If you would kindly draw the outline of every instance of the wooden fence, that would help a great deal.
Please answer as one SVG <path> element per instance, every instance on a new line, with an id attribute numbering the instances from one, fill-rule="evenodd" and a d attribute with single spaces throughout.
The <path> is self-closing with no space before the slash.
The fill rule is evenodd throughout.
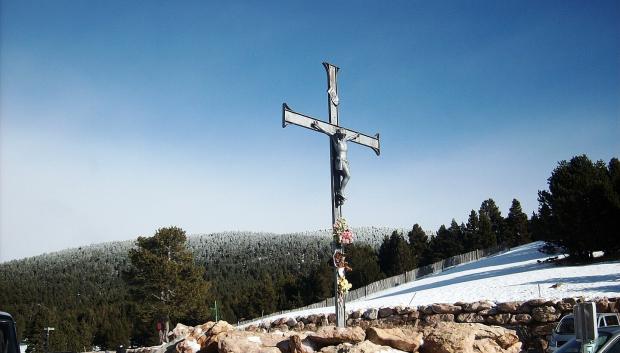
<path id="1" fill-rule="evenodd" d="M 383 279 L 351 291 L 346 294 L 346 302 L 357 300 L 378 292 L 434 274 L 439 273 L 454 266 L 471 262 L 476 261 L 482 258 L 496 254 L 508 248 L 497 246 L 485 249 L 477 250 L 447 258 L 429 265 L 417 268 L 402 274 Z M 325 307 L 335 306 L 334 297 L 330 297 L 322 301 L 299 308 L 272 313 L 261 317 L 239 322 L 238 325 L 243 325 L 248 323 L 265 319 L 271 317 L 293 312 Z"/>

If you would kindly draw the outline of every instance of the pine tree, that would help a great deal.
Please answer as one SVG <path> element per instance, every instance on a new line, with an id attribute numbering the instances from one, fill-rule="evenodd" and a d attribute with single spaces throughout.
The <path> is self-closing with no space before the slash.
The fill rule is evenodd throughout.
<path id="1" fill-rule="evenodd" d="M 374 249 L 369 244 L 358 244 L 354 243 L 345 247 L 346 258 L 353 271 L 346 275 L 354 289 L 358 288 L 379 280 L 384 277 L 378 262 L 378 256 Z"/>
<path id="2" fill-rule="evenodd" d="M 479 218 L 479 227 L 478 231 L 477 236 L 480 241 L 480 247 L 484 249 L 484 248 L 488 248 L 497 245 L 496 235 L 493 231 L 491 219 L 489 217 L 486 213 L 480 213 Z"/>
<path id="3" fill-rule="evenodd" d="M 477 213 L 475 210 L 471 210 L 466 226 L 465 235 L 464 234 L 465 239 L 464 244 L 465 251 L 471 251 L 482 248 L 481 241 L 479 235 L 479 218 Z"/>
<path id="4" fill-rule="evenodd" d="M 129 251 L 129 257 L 132 266 L 123 276 L 130 288 L 130 292 L 136 305 L 136 312 L 142 337 L 138 337 L 142 344 L 151 343 L 156 343 L 155 326 L 158 321 L 165 322 L 170 330 L 170 322 L 182 322 L 190 324 L 197 322 L 206 322 L 210 315 L 207 304 L 210 300 L 209 286 L 204 277 L 204 268 L 197 266 L 194 262 L 192 255 L 186 247 L 186 235 L 182 229 L 175 227 L 159 229 L 153 237 L 139 237 L 134 248 Z"/>
<path id="5" fill-rule="evenodd" d="M 508 245 L 512 247 L 530 242 L 531 240 L 528 228 L 528 222 L 527 215 L 522 210 L 520 203 L 517 199 L 513 199 L 508 215 L 506 219 L 505 239 Z"/>
<path id="6" fill-rule="evenodd" d="M 413 265 L 413 260 L 410 249 L 404 238 L 403 234 L 395 230 L 390 237 L 385 237 L 383 242 L 380 247 L 379 252 L 379 262 L 382 271 L 387 277 L 401 274 L 414 268 Z"/>
<path id="7" fill-rule="evenodd" d="M 493 234 L 493 238 L 495 239 L 494 244 L 502 244 L 505 242 L 504 235 L 504 220 L 498 207 L 493 199 L 490 198 L 484 201 L 483 201 L 480 207 L 479 214 L 482 215 L 484 214 L 489 220 L 491 224 L 491 231 Z"/>
<path id="8" fill-rule="evenodd" d="M 423 266 L 429 264 L 429 241 L 428 237 L 422 228 L 416 223 L 408 233 L 407 235 L 411 252 L 413 259 L 413 263 L 414 267 L 418 267 Z"/>

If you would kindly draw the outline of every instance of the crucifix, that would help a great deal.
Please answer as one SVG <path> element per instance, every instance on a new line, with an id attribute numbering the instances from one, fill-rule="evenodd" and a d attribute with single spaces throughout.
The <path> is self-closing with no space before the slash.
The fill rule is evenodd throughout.
<path id="1" fill-rule="evenodd" d="M 324 61 L 323 65 L 327 73 L 328 84 L 327 88 L 329 123 L 293 111 L 286 103 L 283 104 L 282 117 L 282 127 L 292 124 L 323 133 L 329 136 L 330 140 L 331 201 L 332 217 L 332 224 L 336 223 L 342 216 L 342 206 L 346 199 L 344 190 L 350 177 L 350 172 L 347 157 L 347 140 L 370 148 L 378 155 L 380 154 L 379 134 L 368 136 L 340 126 L 338 114 L 339 99 L 336 78 L 339 68 Z M 338 290 L 338 282 L 339 276 L 343 276 L 343 269 L 340 274 L 336 266 L 334 271 L 335 285 L 335 300 L 336 322 L 338 327 L 345 327 L 346 311 L 344 294 L 340 294 Z M 344 254 L 344 248 L 334 241 L 331 246 L 335 254 Z M 336 255 L 333 259 L 336 263 Z"/>

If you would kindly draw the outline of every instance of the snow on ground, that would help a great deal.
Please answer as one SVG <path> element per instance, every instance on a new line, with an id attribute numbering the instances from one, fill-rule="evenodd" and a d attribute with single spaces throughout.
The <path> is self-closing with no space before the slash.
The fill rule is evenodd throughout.
<path id="1" fill-rule="evenodd" d="M 402 306 L 415 306 L 436 303 L 474 302 L 481 300 L 489 300 L 497 303 L 510 301 L 527 300 L 535 298 L 558 299 L 583 296 L 587 299 L 599 297 L 620 297 L 620 261 L 613 261 L 580 266 L 559 266 L 549 263 L 538 263 L 537 260 L 544 260 L 550 256 L 537 251 L 544 243 L 535 242 L 474 262 L 453 267 L 445 271 L 388 289 L 348 303 L 346 308 L 348 312 L 360 309 Z M 267 318 L 271 320 L 281 317 L 294 317 L 320 313 L 334 313 L 334 307 L 328 307 L 292 312 Z"/>

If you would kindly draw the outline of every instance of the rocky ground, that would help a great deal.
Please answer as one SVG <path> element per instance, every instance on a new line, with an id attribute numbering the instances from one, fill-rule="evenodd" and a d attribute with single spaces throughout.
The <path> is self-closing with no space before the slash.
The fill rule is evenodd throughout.
<path id="1" fill-rule="evenodd" d="M 175 341 L 167 346 L 136 350 L 133 353 L 294 353 L 389 353 L 412 352 L 430 353 L 475 352 L 505 352 L 516 353 L 521 351 L 521 343 L 515 331 L 496 326 L 491 326 L 475 323 L 459 323 L 441 322 L 423 327 L 406 326 L 391 328 L 370 327 L 365 330 L 358 326 L 343 328 L 332 326 L 323 326 L 314 331 L 286 331 L 262 332 L 240 331 L 224 321 L 211 322 L 195 327 L 189 327 L 179 324 L 171 334 Z"/>

